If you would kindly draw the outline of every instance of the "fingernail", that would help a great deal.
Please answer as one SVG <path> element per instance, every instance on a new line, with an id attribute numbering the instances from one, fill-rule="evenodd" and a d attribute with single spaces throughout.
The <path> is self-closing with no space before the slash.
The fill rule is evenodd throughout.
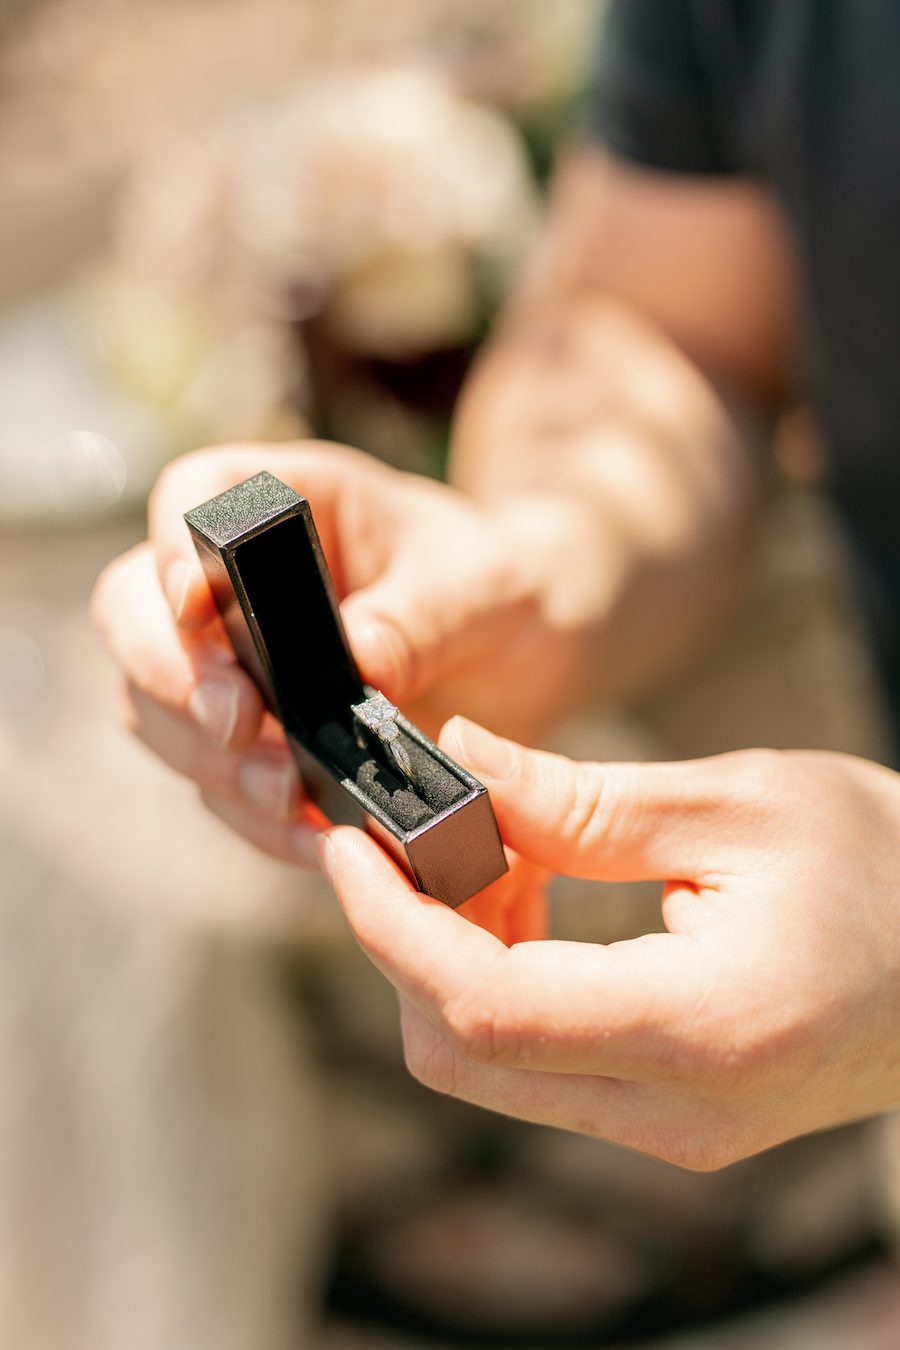
<path id="1" fill-rule="evenodd" d="M 193 570 L 190 564 L 182 559 L 176 559 L 171 563 L 166 571 L 164 581 L 164 591 L 176 621 L 180 620 L 185 607 L 188 591 L 193 575 Z"/>
<path id="2" fill-rule="evenodd" d="M 247 801 L 265 813 L 279 819 L 285 819 L 289 814 L 293 799 L 296 775 L 289 761 L 280 761 L 259 756 L 252 756 L 244 760 L 239 767 L 238 776 L 241 793 Z"/>
<path id="3" fill-rule="evenodd" d="M 335 856 L 333 846 L 327 833 L 318 832 L 316 839 L 318 861 L 323 871 L 329 879 L 333 880 L 335 868 Z"/>
<path id="4" fill-rule="evenodd" d="M 449 729 L 458 747 L 460 760 L 476 773 L 482 773 L 496 779 L 507 779 L 514 775 L 518 762 L 518 748 L 514 743 L 494 735 L 478 724 L 459 717 L 454 717 Z"/>
<path id="5" fill-rule="evenodd" d="M 197 686 L 190 695 L 188 705 L 192 717 L 217 745 L 223 748 L 227 747 L 235 730 L 238 713 L 238 685 L 232 681 L 205 681 Z"/>

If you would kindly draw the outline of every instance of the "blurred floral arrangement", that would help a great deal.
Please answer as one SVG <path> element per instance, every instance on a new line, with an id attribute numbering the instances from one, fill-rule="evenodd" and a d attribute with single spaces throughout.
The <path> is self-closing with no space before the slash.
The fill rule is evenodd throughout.
<path id="1" fill-rule="evenodd" d="M 502 292 L 536 220 L 537 193 L 522 144 L 510 123 L 498 112 L 461 97 L 432 73 L 401 69 L 347 68 L 314 75 L 295 94 L 163 145 L 136 170 L 117 208 L 112 261 L 85 293 L 105 331 L 103 344 L 118 379 L 146 399 L 166 403 L 189 436 L 232 437 L 286 433 L 309 428 L 373 442 L 381 400 L 364 398 L 374 363 L 414 364 L 427 354 L 469 347 Z"/>
<path id="2" fill-rule="evenodd" d="M 0 432 L 0 518 L 83 518 L 141 499 L 162 463 L 185 448 L 217 440 L 319 434 L 358 444 L 389 460 L 422 471 L 440 471 L 450 407 L 474 347 L 516 270 L 540 214 L 536 165 L 521 128 L 552 123 L 578 83 L 577 59 L 595 15 L 585 0 L 569 0 L 552 13 L 528 0 L 509 5 L 461 5 L 450 20 L 446 5 L 357 4 L 349 20 L 343 0 L 329 11 L 333 28 L 312 38 L 311 25 L 328 26 L 317 6 L 300 5 L 281 17 L 284 40 L 307 48 L 302 68 L 264 88 L 261 73 L 285 61 L 268 33 L 265 57 L 259 57 L 260 10 L 278 11 L 280 0 L 228 0 L 235 23 L 228 50 L 246 40 L 260 67 L 237 93 L 209 95 L 179 119 L 164 103 L 154 124 L 144 88 L 133 143 L 115 118 L 105 141 L 128 163 L 111 203 L 107 245 L 50 296 L 31 302 L 0 321 L 0 397 L 11 412 Z M 95 22 L 105 17 L 106 89 L 128 107 L 127 74 L 141 58 L 117 30 L 117 7 L 91 0 L 77 24 L 69 0 L 50 0 L 56 24 L 37 21 L 34 51 L 53 68 L 61 47 L 67 71 Z M 212 31 L 191 0 L 178 9 L 189 51 Z M 148 64 L 160 54 L 160 11 L 147 15 Z M 83 87 L 74 111 L 90 106 L 97 122 L 98 89 Z M 27 44 L 14 52 L 11 72 L 27 68 Z M 54 104 L 37 100 L 37 114 L 52 122 Z M 185 53 L 165 77 L 175 87 Z M 193 79 L 205 78 L 198 49 Z"/>

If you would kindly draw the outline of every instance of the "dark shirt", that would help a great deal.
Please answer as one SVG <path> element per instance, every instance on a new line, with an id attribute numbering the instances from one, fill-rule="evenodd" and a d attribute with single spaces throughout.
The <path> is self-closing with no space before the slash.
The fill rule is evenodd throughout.
<path id="1" fill-rule="evenodd" d="M 826 434 L 829 488 L 846 524 L 859 573 L 861 606 L 872 636 L 893 719 L 895 758 L 900 758 L 900 0 L 613 0 L 601 46 L 600 73 L 593 108 L 594 128 L 614 153 L 654 168 L 693 175 L 746 175 L 767 181 L 785 210 L 796 243 L 805 320 L 802 365 Z"/>

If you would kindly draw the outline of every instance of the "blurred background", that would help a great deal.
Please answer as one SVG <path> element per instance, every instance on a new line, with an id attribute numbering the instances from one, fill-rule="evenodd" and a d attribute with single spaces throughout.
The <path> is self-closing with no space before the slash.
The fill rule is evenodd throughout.
<path id="1" fill-rule="evenodd" d="M 693 1176 L 594 1142 L 505 1121 L 426 1093 L 403 1072 L 392 994 L 352 946 L 322 882 L 263 859 L 205 815 L 193 794 L 116 726 L 116 679 L 88 622 L 87 597 L 102 565 L 142 536 L 146 492 L 163 464 L 183 450 L 219 440 L 325 435 L 359 445 L 399 466 L 440 475 L 454 394 L 536 228 L 555 144 L 576 127 L 588 75 L 603 59 L 595 39 L 603 6 L 581 0 L 131 0 L 6 0 L 0 12 L 0 1315 L 0 1345 L 22 1350 L 350 1350 L 402 1346 L 650 1346 L 678 1350 L 894 1350 L 900 1340 L 900 1278 L 890 1263 L 900 1151 L 891 1121 L 807 1139 L 714 1176 Z M 583 757 L 682 757 L 753 744 L 825 746 L 879 757 L 882 730 L 866 652 L 852 614 L 841 542 L 818 494 L 815 431 L 798 416 L 778 436 L 780 476 L 753 589 L 705 661 L 649 702 L 561 727 L 557 746 Z M 558 883 L 554 932 L 609 941 L 659 924 L 656 889 Z"/>

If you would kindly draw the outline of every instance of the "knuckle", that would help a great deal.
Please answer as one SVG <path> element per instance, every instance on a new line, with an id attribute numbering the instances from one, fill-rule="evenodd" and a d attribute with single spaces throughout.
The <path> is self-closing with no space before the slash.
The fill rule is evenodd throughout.
<path id="1" fill-rule="evenodd" d="M 724 1011 L 719 1010 L 714 991 L 704 990 L 697 995 L 689 1009 L 684 1010 L 676 1023 L 668 1027 L 665 1034 L 667 1063 L 674 1079 L 682 1083 L 697 1087 L 725 1086 L 743 1071 L 742 1030 L 730 1007 Z"/>
<path id="2" fill-rule="evenodd" d="M 789 773 L 789 757 L 781 751 L 769 749 L 756 749 L 734 753 L 730 758 L 730 786 L 733 797 L 740 806 L 766 811 L 777 811 L 784 803 L 787 793 L 787 781 Z"/>
<path id="3" fill-rule="evenodd" d="M 681 1082 L 710 1091 L 726 1093 L 735 1089 L 746 1083 L 751 1075 L 752 1065 L 743 1045 L 715 1040 L 693 1040 L 679 1047 L 675 1059 L 675 1076 Z"/>
<path id="4" fill-rule="evenodd" d="M 712 1086 L 734 1098 L 759 1089 L 761 1085 L 775 1082 L 796 1063 L 798 1053 L 808 1041 L 810 1029 L 800 1009 L 791 1007 L 789 1000 L 774 1013 L 762 1018 L 747 1016 L 735 1034 L 730 1045 L 721 1049 L 718 1062 L 711 1066 L 710 1079 Z"/>
<path id="5" fill-rule="evenodd" d="M 447 1095 L 454 1095 L 457 1087 L 456 1057 L 452 1047 L 435 1031 L 430 1035 L 404 1031 L 403 1044 L 406 1068 L 413 1078 L 429 1089 Z"/>
<path id="6" fill-rule="evenodd" d="M 670 1046 L 670 1063 L 674 1079 L 678 1081 L 720 1097 L 731 1097 L 749 1088 L 763 1076 L 778 1054 L 777 1046 L 769 1028 L 763 1026 L 752 1016 L 742 1017 L 735 1008 L 717 1016 L 707 1007 L 698 1012 L 689 1029 L 673 1037 Z"/>
<path id="7" fill-rule="evenodd" d="M 515 1038 L 509 1027 L 501 1027 L 492 990 L 476 985 L 453 1000 L 444 1010 L 442 1020 L 448 1042 L 463 1057 L 470 1060 L 488 1063 L 516 1056 Z"/>
<path id="8" fill-rule="evenodd" d="M 597 832 L 600 812 L 601 796 L 603 796 L 604 814 L 608 816 L 607 805 L 607 794 L 603 791 L 600 778 L 587 765 L 575 764 L 569 790 L 559 825 L 559 831 L 566 844 L 576 845 L 585 841 Z"/>

